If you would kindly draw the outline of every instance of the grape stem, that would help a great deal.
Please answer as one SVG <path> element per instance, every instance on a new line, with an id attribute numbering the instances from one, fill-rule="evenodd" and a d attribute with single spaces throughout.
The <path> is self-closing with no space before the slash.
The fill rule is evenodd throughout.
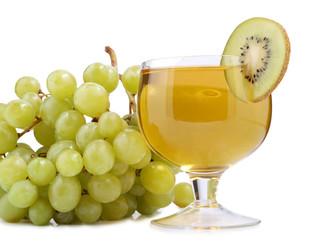
<path id="1" fill-rule="evenodd" d="M 36 120 L 27 128 L 22 132 L 20 133 L 18 133 L 18 139 L 20 138 L 25 134 L 30 131 L 31 131 L 32 128 L 40 122 L 42 121 L 42 118 L 38 117 L 36 117 Z"/>
<path id="2" fill-rule="evenodd" d="M 90 122 L 98 122 L 99 121 L 99 117 L 95 117 L 91 119 L 93 120 Z"/>
<path id="3" fill-rule="evenodd" d="M 41 153 L 37 155 L 40 157 L 46 158 L 47 154 L 48 153 Z"/>
<path id="4" fill-rule="evenodd" d="M 105 49 L 106 53 L 108 53 L 110 57 L 111 61 L 111 65 L 117 70 L 118 70 L 118 66 L 117 59 L 115 52 L 110 46 L 106 46 Z"/>
<path id="5" fill-rule="evenodd" d="M 45 94 L 40 88 L 38 94 L 41 99 L 43 99 L 43 97 L 48 97 L 51 95 L 49 94 Z"/>
<path id="6" fill-rule="evenodd" d="M 133 110 L 134 114 L 136 111 L 136 107 L 135 94 L 130 93 L 127 91 L 126 90 L 129 100 L 129 114 L 131 114 Z"/>
<path id="7" fill-rule="evenodd" d="M 142 169 L 136 169 L 135 174 L 136 176 L 140 176 L 140 173 Z"/>
<path id="8" fill-rule="evenodd" d="M 111 60 L 111 64 L 118 72 L 118 65 L 117 58 L 115 52 L 110 46 L 106 46 L 105 48 L 105 52 L 108 53 Z M 129 100 L 129 114 L 132 114 L 132 110 L 135 114 L 136 110 L 136 105 L 135 94 L 133 94 L 125 90 Z M 122 76 L 123 75 L 119 74 L 119 79 L 122 80 Z"/>

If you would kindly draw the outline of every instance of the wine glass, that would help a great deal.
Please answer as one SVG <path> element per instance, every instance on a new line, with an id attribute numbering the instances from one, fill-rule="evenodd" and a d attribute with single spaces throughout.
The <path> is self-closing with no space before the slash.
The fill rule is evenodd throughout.
<path id="1" fill-rule="evenodd" d="M 138 94 L 138 118 L 141 131 L 153 151 L 179 167 L 189 175 L 194 192 L 195 200 L 192 204 L 173 215 L 152 221 L 156 225 L 176 228 L 213 229 L 247 226 L 258 224 L 260 220 L 233 213 L 222 206 L 216 201 L 216 192 L 220 177 L 227 169 L 257 149 L 267 135 L 271 119 L 271 96 L 258 103 L 244 102 L 238 99 L 229 89 L 226 76 L 239 76 L 245 67 L 240 64 L 239 56 L 191 56 L 189 57 L 182 57 L 150 60 L 143 63 L 141 67 L 141 76 Z M 243 80 L 239 77 L 239 81 Z"/>

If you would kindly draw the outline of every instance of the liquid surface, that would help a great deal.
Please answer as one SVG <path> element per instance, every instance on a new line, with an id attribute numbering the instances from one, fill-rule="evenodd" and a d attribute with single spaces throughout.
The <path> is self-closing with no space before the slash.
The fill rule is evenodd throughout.
<path id="1" fill-rule="evenodd" d="M 139 90 L 138 109 L 140 127 L 150 146 L 158 153 L 184 170 L 191 172 L 209 172 L 225 170 L 255 150 L 263 141 L 269 128 L 271 117 L 271 97 L 259 103 L 245 103 L 235 98 L 229 90 L 225 77 L 225 67 L 191 67 L 185 68 L 146 69 L 142 71 L 142 83 Z M 233 67 L 236 72 L 241 70 Z"/>

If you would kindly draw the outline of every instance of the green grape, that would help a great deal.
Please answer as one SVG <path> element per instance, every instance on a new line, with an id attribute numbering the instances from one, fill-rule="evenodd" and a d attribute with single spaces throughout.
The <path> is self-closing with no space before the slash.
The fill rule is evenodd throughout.
<path id="1" fill-rule="evenodd" d="M 123 130 L 123 125 L 121 117 L 117 114 L 113 112 L 104 112 L 100 117 L 98 123 L 99 130 L 102 136 L 109 138 L 114 138 L 119 132 Z"/>
<path id="2" fill-rule="evenodd" d="M 114 164 L 111 170 L 110 169 L 110 173 L 111 173 L 116 176 L 119 176 L 123 174 L 128 170 L 129 166 L 128 164 L 123 163 L 120 161 L 116 159 L 115 160 Z"/>
<path id="3" fill-rule="evenodd" d="M 24 147 L 18 147 L 13 150 L 14 151 L 9 152 L 7 156 L 11 156 L 13 155 L 22 157 L 28 164 L 36 155 L 36 154 L 32 149 L 28 149 Z"/>
<path id="4" fill-rule="evenodd" d="M 49 145 L 46 145 L 41 147 L 36 151 L 36 155 L 40 157 L 46 157 L 48 151 L 50 147 Z"/>
<path id="5" fill-rule="evenodd" d="M 98 126 L 98 123 L 94 122 L 90 122 L 86 124 L 81 126 L 78 131 L 76 135 L 76 142 L 82 152 L 84 151 L 86 146 L 91 142 L 94 140 L 101 139 L 103 139 L 103 137 L 100 133 Z"/>
<path id="6" fill-rule="evenodd" d="M 125 89 L 131 93 L 136 94 L 137 94 L 139 82 L 140 80 L 140 65 L 135 65 L 130 67 L 123 73 L 122 78 L 122 83 Z"/>
<path id="7" fill-rule="evenodd" d="M 68 212 L 74 209 L 78 204 L 80 200 L 81 196 L 81 186 L 79 180 L 75 177 L 65 177 L 61 175 L 58 175 L 50 185 L 48 192 L 49 200 L 53 208 L 58 211 L 63 212 Z"/>
<path id="8" fill-rule="evenodd" d="M 175 165 L 167 160 L 163 158 L 154 152 L 152 152 L 152 159 L 155 161 L 161 162 L 167 165 L 172 169 L 175 174 L 180 173 L 178 172 L 182 172 L 180 168 Z"/>
<path id="9" fill-rule="evenodd" d="M 102 86 L 106 89 L 108 93 L 110 93 L 115 90 L 118 85 L 119 79 L 119 75 L 117 71 L 114 67 L 100 63 L 93 63 L 86 68 L 83 75 L 84 82 L 93 82 L 98 84 Z"/>
<path id="10" fill-rule="evenodd" d="M 74 105 L 74 95 L 71 96 L 65 99 L 68 101 L 69 101 L 69 104 L 70 102 L 73 107 Z"/>
<path id="11" fill-rule="evenodd" d="M 92 175 L 92 174 L 85 170 L 82 170 L 77 176 L 79 181 L 80 181 L 81 186 L 83 190 L 88 191 L 88 182 L 89 180 Z"/>
<path id="12" fill-rule="evenodd" d="M 131 165 L 131 167 L 137 169 L 141 169 L 145 167 L 150 163 L 151 159 L 151 154 L 152 156 L 150 149 L 147 149 L 147 151 L 145 155 L 138 163 Z"/>
<path id="13" fill-rule="evenodd" d="M 122 127 L 123 129 L 127 129 L 129 127 L 127 122 L 123 119 L 122 120 Z"/>
<path id="14" fill-rule="evenodd" d="M 17 143 L 16 145 L 17 149 L 18 147 L 22 147 L 28 149 L 33 150 L 28 144 L 24 143 Z"/>
<path id="15" fill-rule="evenodd" d="M 7 192 L 9 191 L 10 187 L 9 186 L 4 184 L 0 184 L 0 188 Z"/>
<path id="16" fill-rule="evenodd" d="M 182 208 L 186 207 L 194 201 L 194 196 L 192 187 L 190 183 L 182 182 L 176 185 L 175 186 L 173 190 L 174 192 L 174 200 L 173 202 L 178 206 Z"/>
<path id="17" fill-rule="evenodd" d="M 103 86 L 105 85 L 108 78 L 108 72 L 106 67 L 107 66 L 101 63 L 93 63 L 86 68 L 83 74 L 83 78 L 84 82 L 93 82 Z"/>
<path id="18" fill-rule="evenodd" d="M 14 100 L 10 102 L 5 106 L 3 114 L 4 114 L 5 118 L 9 125 L 16 128 L 25 128 L 29 126 L 34 122 L 35 118 L 35 113 L 32 105 L 29 103 L 23 100 L 18 99 L 20 100 Z"/>
<path id="19" fill-rule="evenodd" d="M 124 163 L 129 164 L 135 164 L 142 160 L 148 150 L 148 148 L 145 141 L 140 133 L 134 130 L 130 129 L 125 129 L 117 135 L 113 141 L 113 145 L 117 159 L 118 159 Z"/>
<path id="20" fill-rule="evenodd" d="M 174 199 L 174 194 L 173 190 L 172 190 L 165 194 L 154 194 L 148 191 L 147 190 L 143 196 L 147 202 L 156 207 L 162 208 L 166 207 L 171 204 Z"/>
<path id="21" fill-rule="evenodd" d="M 137 126 L 129 126 L 129 128 L 135 130 L 139 132 L 141 132 L 139 127 Z"/>
<path id="22" fill-rule="evenodd" d="M 18 135 L 16 129 L 12 127 L 7 123 L 3 121 L 0 121 L 0 154 L 5 154 L 3 153 L 9 152 L 15 149 L 17 143 L 18 137 Z"/>
<path id="23" fill-rule="evenodd" d="M 106 220 L 119 220 L 123 218 L 127 213 L 129 209 L 129 207 L 128 203 L 126 199 L 122 194 L 120 197 L 115 200 L 111 202 L 102 204 L 102 218 Z"/>
<path id="24" fill-rule="evenodd" d="M 38 143 L 39 143 L 42 145 L 50 145 L 54 144 L 56 140 L 55 137 L 55 129 L 50 127 L 43 121 L 41 121 L 33 128 L 34 130 L 34 136 Z"/>
<path id="25" fill-rule="evenodd" d="M 74 211 L 65 212 L 61 212 L 55 211 L 53 218 L 56 223 L 59 224 L 70 224 L 74 223 L 77 219 L 75 214 Z"/>
<path id="26" fill-rule="evenodd" d="M 6 192 L 3 188 L 2 190 L 2 188 L 0 185 L 0 198 L 7 193 Z"/>
<path id="27" fill-rule="evenodd" d="M 28 164 L 27 169 L 28 176 L 30 180 L 34 183 L 39 186 L 43 186 L 47 185 L 54 180 L 54 179 L 56 175 L 56 169 L 53 163 L 47 159 L 42 157 L 38 157 L 36 158 L 35 158 Z"/>
<path id="28" fill-rule="evenodd" d="M 93 199 L 91 196 L 87 195 L 83 195 L 79 203 L 75 209 L 74 211 L 79 220 L 84 223 L 93 223 L 98 221 L 101 215 L 102 211 L 102 204 Z"/>
<path id="29" fill-rule="evenodd" d="M 11 204 L 19 208 L 25 208 L 29 207 L 37 200 L 38 196 L 38 190 L 36 186 L 29 180 L 24 180 L 17 182 L 12 185 L 8 193 L 8 198 Z"/>
<path id="30" fill-rule="evenodd" d="M 42 101 L 38 94 L 33 92 L 30 92 L 23 95 L 21 99 L 31 104 L 34 110 L 36 116 L 38 116 L 40 112 L 40 107 L 42 103 Z"/>
<path id="31" fill-rule="evenodd" d="M 175 184 L 175 175 L 171 168 L 169 167 L 165 164 L 160 162 L 156 161 L 152 162 L 147 166 L 141 170 L 140 177 L 141 182 L 145 189 L 155 194 L 165 194 L 172 190 Z"/>
<path id="32" fill-rule="evenodd" d="M 129 123 L 130 126 L 138 126 L 138 122 L 137 113 L 133 113 L 131 119 Z"/>
<path id="33" fill-rule="evenodd" d="M 135 173 L 135 169 L 134 169 L 130 167 L 123 175 L 118 176 L 121 183 L 121 194 L 123 194 L 127 192 L 131 189 L 134 184 L 136 176 Z"/>
<path id="34" fill-rule="evenodd" d="M 147 202 L 143 196 L 141 196 L 136 198 L 137 202 L 137 210 L 140 214 L 145 215 L 151 215 L 156 212 L 159 208 L 154 206 Z"/>
<path id="35" fill-rule="evenodd" d="M 53 144 L 49 149 L 47 153 L 47 159 L 48 159 L 55 164 L 57 157 L 60 153 L 61 152 L 66 149 L 71 149 L 79 152 L 80 151 L 77 145 L 74 141 L 68 140 L 62 140 Z"/>
<path id="36" fill-rule="evenodd" d="M 0 198 L 0 218 L 7 222 L 12 222 L 10 223 L 18 222 L 22 219 L 24 218 L 27 213 L 28 208 L 18 208 L 12 205 L 9 200 L 8 198 L 8 194 L 6 194 Z"/>
<path id="37" fill-rule="evenodd" d="M 27 175 L 27 163 L 20 156 L 16 156 L 12 155 L 14 156 L 9 156 L 4 159 L 0 161 L 0 184 L 5 191 L 8 191 L 11 186 L 15 183 L 22 180 L 26 179 Z"/>
<path id="38" fill-rule="evenodd" d="M 110 144 L 112 145 L 113 143 L 114 138 L 106 138 L 105 141 L 106 141 Z"/>
<path id="39" fill-rule="evenodd" d="M 7 104 L 1 103 L 0 104 L 0 121 L 6 121 L 4 116 L 3 111 L 6 105 Z"/>
<path id="40" fill-rule="evenodd" d="M 95 175 L 101 175 L 111 170 L 113 166 L 115 160 L 115 156 L 114 151 L 112 147 L 109 143 L 104 140 L 99 140 L 99 139 L 93 141 L 87 145 L 83 154 L 84 165 L 86 169 L 86 170 Z"/>
<path id="41" fill-rule="evenodd" d="M 79 112 L 75 110 L 70 110 L 65 112 L 60 115 L 56 122 L 55 127 L 56 134 L 57 134 L 64 139 L 75 139 L 76 137 L 77 132 L 82 125 L 86 124 L 86 121 L 84 116 Z"/>
<path id="42" fill-rule="evenodd" d="M 109 173 L 107 173 L 103 175 L 94 175 L 89 179 L 88 184 L 88 191 L 91 197 L 97 201 L 102 203 L 106 203 L 111 202 L 118 198 L 120 196 L 121 192 L 121 183 L 118 177 L 115 176 Z"/>
<path id="43" fill-rule="evenodd" d="M 142 184 L 140 178 L 141 177 L 136 177 L 134 184 L 130 190 L 129 193 L 134 196 L 141 196 L 145 193 L 145 189 Z"/>
<path id="44" fill-rule="evenodd" d="M 60 100 L 54 97 L 47 97 L 42 104 L 40 108 L 40 115 L 45 124 L 52 128 L 53 128 L 55 127 L 55 123 L 59 116 L 64 112 L 70 110 L 72 110 L 72 106 L 70 102 L 66 100 Z"/>
<path id="45" fill-rule="evenodd" d="M 28 216 L 31 222 L 36 225 L 40 226 L 47 225 L 54 215 L 54 210 L 50 204 L 48 200 L 44 199 L 39 199 L 29 208 L 28 212 Z"/>
<path id="46" fill-rule="evenodd" d="M 51 185 L 48 185 L 44 186 L 37 186 L 38 190 L 38 197 L 43 199 L 47 199 L 48 201 L 48 194 L 49 186 Z"/>
<path id="47" fill-rule="evenodd" d="M 99 117 L 102 113 L 106 112 L 110 105 L 109 100 L 108 92 L 101 86 L 95 83 L 84 83 L 75 91 L 74 98 L 74 104 L 76 109 L 81 113 L 87 116 L 94 117 Z"/>
<path id="48" fill-rule="evenodd" d="M 126 123 L 130 126 L 138 126 L 138 122 L 137 113 L 131 113 L 133 114 L 128 114 L 123 116 L 122 119 L 126 121 Z"/>
<path id="49" fill-rule="evenodd" d="M 66 149 L 61 152 L 57 157 L 56 161 L 56 165 L 57 169 L 63 176 L 70 177 L 78 175 L 81 171 L 83 167 L 83 159 L 80 153 L 74 150 L 70 149 Z"/>
<path id="50" fill-rule="evenodd" d="M 31 77 L 21 77 L 17 82 L 15 86 L 15 92 L 18 97 L 21 98 L 27 93 L 31 92 L 38 93 L 40 89 L 40 84 L 35 78 Z"/>
<path id="51" fill-rule="evenodd" d="M 127 193 L 121 196 L 124 196 L 128 204 L 128 210 L 125 216 L 123 217 L 128 217 L 132 215 L 136 210 L 137 208 L 137 204 L 136 197 L 130 194 L 131 193 Z"/>
<path id="52" fill-rule="evenodd" d="M 50 94 L 56 98 L 62 100 L 67 98 L 73 95 L 77 87 L 77 84 L 76 80 L 72 74 L 67 71 L 63 70 L 57 70 L 51 73 L 50 73 L 47 79 L 47 88 Z"/>
<path id="53" fill-rule="evenodd" d="M 122 117 L 122 118 L 127 124 L 128 126 L 131 118 L 131 116 L 132 114 L 127 114 Z"/>
<path id="54" fill-rule="evenodd" d="M 103 86 L 107 91 L 109 93 L 113 92 L 117 87 L 119 82 L 119 75 L 117 71 L 113 66 L 107 65 L 106 66 L 106 67 L 108 71 L 109 76 L 107 82 Z"/>
<path id="55" fill-rule="evenodd" d="M 55 132 L 55 140 L 58 141 L 67 140 L 61 137 Z M 72 140 L 71 138 L 70 140 Z"/>

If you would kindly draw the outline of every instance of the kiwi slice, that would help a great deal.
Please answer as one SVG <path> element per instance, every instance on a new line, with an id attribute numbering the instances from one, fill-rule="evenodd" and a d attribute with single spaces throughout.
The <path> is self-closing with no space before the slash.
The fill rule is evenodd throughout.
<path id="1" fill-rule="evenodd" d="M 224 49 L 223 55 L 234 55 L 239 56 L 239 65 L 244 66 L 241 68 L 234 68 L 226 71 L 226 76 L 229 87 L 236 97 L 246 102 L 258 102 L 263 100 L 268 97 L 271 93 L 278 85 L 284 76 L 288 66 L 290 54 L 290 44 L 288 36 L 284 28 L 278 23 L 269 19 L 256 17 L 245 21 L 236 28 L 231 35 Z"/>

